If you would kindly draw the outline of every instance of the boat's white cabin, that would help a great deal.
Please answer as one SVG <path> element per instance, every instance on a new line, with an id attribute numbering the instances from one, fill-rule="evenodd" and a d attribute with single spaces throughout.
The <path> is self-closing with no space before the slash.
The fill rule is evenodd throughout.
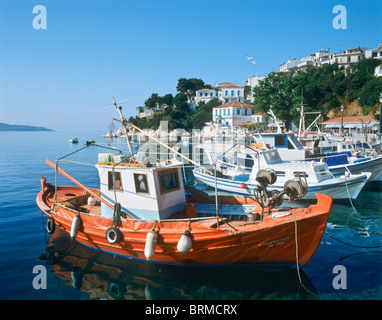
<path id="1" fill-rule="evenodd" d="M 260 134 L 252 134 L 255 141 L 254 148 L 260 148 L 262 149 L 266 147 L 271 148 L 277 148 L 279 152 L 281 159 L 285 161 L 294 160 L 304 160 L 307 158 L 309 151 L 304 149 L 304 148 L 298 140 L 293 133 L 264 133 Z"/>
<path id="2" fill-rule="evenodd" d="M 107 162 L 99 161 L 96 166 L 99 171 L 101 196 L 111 203 L 120 203 L 123 211 L 130 215 L 133 218 L 145 220 L 158 220 L 165 219 L 173 214 L 184 210 L 185 198 L 185 192 L 181 172 L 179 167 L 147 167 L 142 164 Z M 113 210 L 102 203 L 102 215 L 106 217 L 113 217 Z"/>
<path id="3" fill-rule="evenodd" d="M 260 157 L 261 160 L 258 169 L 254 164 L 251 174 L 250 179 L 256 180 L 257 171 L 261 168 L 269 168 L 275 171 L 279 181 L 282 181 L 292 179 L 300 175 L 305 174 L 308 181 L 312 183 L 319 183 L 322 181 L 333 178 L 330 174 L 326 163 L 311 162 L 299 161 L 282 161 L 279 154 L 278 149 L 273 148 L 273 149 L 262 150 Z M 257 156 L 255 153 L 255 157 Z"/>

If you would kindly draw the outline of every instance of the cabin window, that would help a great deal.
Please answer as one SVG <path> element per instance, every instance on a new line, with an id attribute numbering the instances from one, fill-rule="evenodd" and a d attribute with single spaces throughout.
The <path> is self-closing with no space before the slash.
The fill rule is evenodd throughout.
<path id="1" fill-rule="evenodd" d="M 135 189 L 137 194 L 149 194 L 149 189 L 147 179 L 147 175 L 145 174 L 137 173 L 133 173 L 134 177 Z"/>
<path id="2" fill-rule="evenodd" d="M 116 191 L 123 191 L 121 176 L 121 173 L 119 172 L 114 172 L 114 179 L 113 178 L 113 172 L 109 170 L 108 175 L 108 190 L 114 190 L 114 186 Z"/>
<path id="3" fill-rule="evenodd" d="M 276 135 L 275 138 L 275 147 L 285 147 L 286 143 L 285 144 L 286 136 L 284 135 Z"/>
<path id="4" fill-rule="evenodd" d="M 162 194 L 178 190 L 180 189 L 180 185 L 179 181 L 178 170 L 176 169 L 169 169 L 171 170 L 166 170 L 158 173 L 160 188 L 160 190 L 161 194 Z"/>

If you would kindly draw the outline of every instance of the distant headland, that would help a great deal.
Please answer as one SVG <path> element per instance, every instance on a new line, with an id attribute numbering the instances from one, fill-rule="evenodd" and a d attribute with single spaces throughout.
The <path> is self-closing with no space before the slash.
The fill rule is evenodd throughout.
<path id="1" fill-rule="evenodd" d="M 42 127 L 39 127 L 27 125 L 16 125 L 10 124 L 0 123 L 0 131 L 55 131 L 53 130 Z"/>

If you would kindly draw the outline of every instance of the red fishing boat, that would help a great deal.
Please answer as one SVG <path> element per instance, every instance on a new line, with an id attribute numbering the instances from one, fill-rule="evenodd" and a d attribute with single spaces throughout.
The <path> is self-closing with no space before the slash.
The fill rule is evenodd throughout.
<path id="1" fill-rule="evenodd" d="M 326 195 L 316 194 L 318 203 L 307 208 L 275 208 L 281 204 L 283 194 L 273 194 L 266 191 L 266 187 L 273 178 L 268 178 L 267 173 L 259 178 L 260 185 L 258 197 L 209 196 L 184 187 L 181 168 L 173 165 L 163 167 L 157 166 L 147 166 L 127 158 L 117 163 L 113 154 L 100 154 L 97 165 L 100 181 L 100 190 L 88 188 L 76 180 L 55 164 L 47 160 L 50 165 L 79 186 L 54 186 L 46 182 L 46 178 L 41 178 L 41 190 L 37 197 L 37 203 L 41 210 L 48 215 L 47 230 L 51 234 L 57 226 L 69 233 L 72 238 L 89 247 L 131 258 L 147 260 L 158 263 L 199 266 L 241 264 L 290 264 L 305 265 L 311 258 L 319 245 L 327 223 L 333 199 Z M 292 197 L 295 196 L 294 183 L 285 187 L 285 192 Z"/>
<path id="2" fill-rule="evenodd" d="M 46 178 L 41 177 L 41 189 L 36 200 L 41 210 L 48 215 L 46 226 L 49 233 L 53 233 L 56 225 L 70 234 L 72 238 L 83 244 L 93 248 L 130 258 L 148 260 L 152 262 L 178 265 L 209 266 L 239 264 L 271 264 L 275 263 L 305 265 L 311 258 L 319 245 L 327 223 L 333 199 L 326 195 L 316 194 L 318 203 L 307 208 L 292 209 L 278 208 L 285 193 L 291 198 L 297 198 L 306 193 L 305 184 L 294 180 L 285 183 L 283 192 L 278 193 L 268 192 L 266 187 L 276 181 L 276 174 L 266 170 L 258 171 L 259 186 L 256 192 L 256 197 L 223 197 L 218 195 L 217 190 L 215 196 L 207 196 L 192 189 L 185 190 L 180 163 L 161 163 L 139 162 L 132 154 L 127 132 L 128 125 L 145 134 L 151 139 L 195 165 L 200 165 L 127 121 L 113 98 L 114 104 L 119 114 L 122 127 L 129 149 L 129 157 L 107 153 L 99 153 L 97 167 L 100 183 L 99 190 L 88 188 L 72 177 L 59 167 L 59 159 L 54 164 L 47 159 L 48 164 L 78 186 L 54 186 L 46 182 Z M 97 146 L 95 143 L 84 148 Z M 204 168 L 206 172 L 214 173 Z"/>

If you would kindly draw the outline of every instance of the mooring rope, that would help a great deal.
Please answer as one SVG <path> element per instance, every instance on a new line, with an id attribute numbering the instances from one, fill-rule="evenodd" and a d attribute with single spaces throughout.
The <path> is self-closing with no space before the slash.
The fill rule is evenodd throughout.
<path id="1" fill-rule="evenodd" d="M 294 232 L 295 236 L 295 244 L 296 252 L 295 250 L 296 260 L 296 266 L 298 278 L 299 282 L 303 289 L 312 295 L 317 298 L 319 298 L 316 294 L 307 289 L 303 283 L 301 277 L 299 264 L 298 243 L 298 231 L 297 222 L 294 218 L 288 217 L 284 217 L 286 218 L 281 218 L 283 220 L 291 220 L 294 222 L 295 230 Z M 280 218 L 276 218 L 279 219 L 281 219 Z"/>

